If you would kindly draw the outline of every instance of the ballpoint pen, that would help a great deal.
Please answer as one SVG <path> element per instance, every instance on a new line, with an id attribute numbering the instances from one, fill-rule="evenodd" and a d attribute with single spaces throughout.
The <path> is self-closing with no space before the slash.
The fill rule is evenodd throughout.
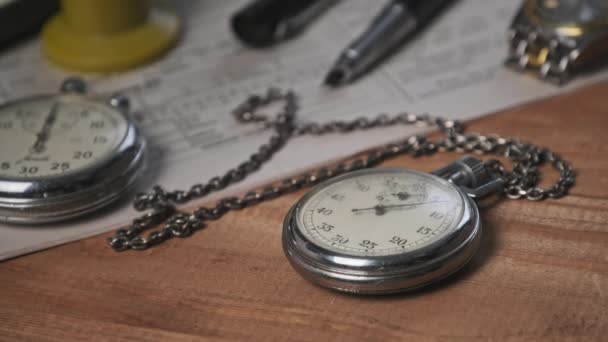
<path id="1" fill-rule="evenodd" d="M 453 0 L 392 0 L 374 19 L 364 33 L 354 40 L 341 54 L 326 76 L 324 83 L 329 86 L 335 87 L 349 82 L 355 79 L 372 68 L 427 24 L 445 7 Z"/>

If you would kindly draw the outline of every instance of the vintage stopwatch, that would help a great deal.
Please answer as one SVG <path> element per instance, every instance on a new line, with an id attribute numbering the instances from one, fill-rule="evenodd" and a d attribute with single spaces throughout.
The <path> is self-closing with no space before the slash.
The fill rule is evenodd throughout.
<path id="1" fill-rule="evenodd" d="M 466 264 L 477 250 L 481 234 L 481 226 L 477 204 L 472 200 L 503 189 L 503 180 L 493 176 L 486 170 L 482 161 L 466 155 L 456 162 L 432 173 L 425 173 L 408 169 L 373 169 L 351 172 L 321 184 L 303 197 L 289 212 L 285 220 L 283 231 L 283 247 L 286 255 L 294 268 L 306 278 L 323 286 L 349 292 L 373 294 L 397 292 L 422 286 L 446 277 Z"/>
<path id="2" fill-rule="evenodd" d="M 604 0 L 524 0 L 511 25 L 509 32 L 510 48 L 506 64 L 514 69 L 522 71 L 530 71 L 542 79 L 561 84 L 571 79 L 577 72 L 599 66 L 608 54 L 608 1 Z"/>
<path id="3" fill-rule="evenodd" d="M 82 80 L 71 78 L 63 82 L 60 94 L 34 96 L 0 105 L 0 221 L 8 223 L 45 223 L 59 221 L 79 216 L 109 204 L 129 190 L 143 170 L 145 142 L 128 114 L 129 102 L 125 97 L 117 95 L 105 100 L 85 95 L 86 85 Z"/>
<path id="4" fill-rule="evenodd" d="M 239 122 L 261 123 L 274 131 L 267 143 L 262 145 L 244 162 L 205 183 L 191 185 L 190 189 L 167 191 L 156 185 L 151 192 L 137 194 L 133 205 L 138 211 L 150 210 L 108 239 L 109 246 L 118 251 L 145 249 L 175 237 L 185 238 L 230 211 L 242 209 L 312 185 L 317 186 L 301 198 L 286 215 L 283 225 L 282 244 L 288 260 L 301 275 L 317 284 L 340 291 L 365 294 L 380 294 L 404 291 L 427 285 L 448 276 L 462 267 L 472 258 L 480 243 L 481 223 L 476 200 L 491 194 L 504 195 L 512 199 L 537 200 L 562 197 L 574 183 L 575 175 L 571 165 L 549 149 L 499 136 L 465 133 L 462 125 L 455 121 L 424 115 L 401 113 L 392 116 L 381 114 L 371 119 L 361 118 L 350 121 L 334 121 L 323 124 L 296 122 L 297 98 L 293 92 L 271 89 L 264 95 L 252 95 L 234 110 L 233 114 Z M 178 206 L 239 182 L 260 168 L 293 137 L 307 134 L 319 136 L 325 134 L 391 126 L 399 124 L 438 127 L 446 136 L 431 141 L 424 136 L 415 136 L 373 149 L 359 157 L 278 181 L 271 186 L 236 197 L 225 197 L 212 206 L 203 206 L 191 211 L 180 211 Z M 456 152 L 499 155 L 514 162 L 513 168 L 509 171 L 496 159 L 482 160 L 466 155 L 431 174 L 405 168 L 395 169 L 373 168 L 388 159 L 404 154 L 419 156 L 452 151 Z M 547 188 L 539 188 L 540 175 L 539 167 L 548 163 L 560 173 L 553 185 Z M 274 118 L 256 112 L 262 107 L 277 101 L 284 101 L 285 105 Z M 144 235 L 146 230 L 158 228 Z"/>

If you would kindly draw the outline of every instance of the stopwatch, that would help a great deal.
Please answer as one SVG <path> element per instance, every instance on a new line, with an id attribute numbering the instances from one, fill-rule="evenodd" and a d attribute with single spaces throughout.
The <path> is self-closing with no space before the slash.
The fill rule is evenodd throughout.
<path id="1" fill-rule="evenodd" d="M 283 222 L 282 245 L 288 260 L 299 273 L 312 282 L 336 290 L 360 294 L 383 294 L 411 290 L 439 281 L 464 267 L 473 257 L 480 243 L 482 229 L 477 200 L 493 194 L 514 199 L 526 198 L 533 201 L 564 196 L 575 182 L 576 176 L 571 165 L 550 149 L 500 136 L 465 132 L 461 123 L 441 118 L 403 112 L 392 116 L 380 114 L 374 118 L 299 124 L 295 120 L 298 107 L 295 92 L 269 89 L 266 95 L 251 95 L 231 113 L 242 123 L 262 123 L 275 131 L 267 143 L 260 146 L 246 161 L 205 183 L 194 184 L 187 190 L 166 190 L 158 184 L 151 192 L 138 194 L 133 203 L 136 210 L 148 212 L 140 216 L 108 238 L 108 244 L 116 251 L 148 249 L 174 237 L 187 237 L 231 211 L 239 210 L 314 185 L 288 212 Z M 392 126 L 397 124 L 437 126 L 446 136 L 432 140 L 422 136 L 414 136 L 370 150 L 363 154 L 341 162 L 280 180 L 267 187 L 249 192 L 239 197 L 231 196 L 222 198 L 214 206 L 202 206 L 190 211 L 181 211 L 178 206 L 239 182 L 260 168 L 293 137 L 308 134 L 317 136 L 332 132 L 346 133 L 370 128 Z M 431 173 L 402 168 L 397 169 L 375 168 L 390 158 L 405 154 L 419 156 L 451 151 L 502 156 L 515 164 L 510 171 L 498 159 L 483 160 L 467 155 Z M 551 187 L 539 188 L 540 166 L 548 163 L 560 173 Z M 257 112 L 259 108 L 283 100 L 284 105 L 273 118 Z"/>
<path id="2" fill-rule="evenodd" d="M 106 100 L 85 95 L 86 85 L 81 79 L 71 78 L 64 81 L 59 94 L 33 96 L 4 104 L 0 108 L 0 221 L 10 223 L 45 223 L 64 220 L 85 214 L 112 203 L 131 188 L 143 170 L 144 161 L 145 141 L 129 115 L 129 100 L 119 94 Z"/>
<path id="3" fill-rule="evenodd" d="M 471 197 L 479 197 L 503 187 L 502 180 L 486 172 L 482 162 L 467 155 L 458 161 L 432 173 L 426 173 L 408 169 L 371 169 L 352 172 L 322 183 L 306 195 L 291 209 L 286 217 L 283 230 L 283 247 L 289 260 L 296 270 L 306 278 L 323 286 L 347 292 L 377 294 L 403 291 L 426 285 L 450 275 L 465 265 L 475 253 L 479 244 L 481 233 L 481 223 L 477 206 Z"/>

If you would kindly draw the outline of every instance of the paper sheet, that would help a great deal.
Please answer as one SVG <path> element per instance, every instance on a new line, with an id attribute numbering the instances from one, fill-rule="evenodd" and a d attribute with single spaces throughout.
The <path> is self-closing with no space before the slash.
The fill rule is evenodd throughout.
<path id="1" fill-rule="evenodd" d="M 295 89 L 300 95 L 302 110 L 299 117 L 302 121 L 324 121 L 369 116 L 382 112 L 393 113 L 404 110 L 416 113 L 426 112 L 448 118 L 465 120 L 541 97 L 555 94 L 606 77 L 606 72 L 579 79 L 566 87 L 560 88 L 508 71 L 501 65 L 506 53 L 506 30 L 518 5 L 518 1 L 463 0 L 458 2 L 429 29 L 378 70 L 355 84 L 336 90 L 324 89 L 320 84 L 326 71 L 345 44 L 365 27 L 373 15 L 384 5 L 383 1 L 345 0 L 332 9 L 299 38 L 273 49 L 254 51 L 241 46 L 232 36 L 228 27 L 228 18 L 244 1 L 182 1 L 178 3 L 185 21 L 184 36 L 178 47 L 158 62 L 125 74 L 107 77 L 89 77 L 94 92 L 105 93 L 122 91 L 132 99 L 139 123 L 151 145 L 152 158 L 147 175 L 140 183 L 140 189 L 145 190 L 158 183 L 167 189 L 184 188 L 222 173 L 244 161 L 269 135 L 261 127 L 237 124 L 230 115 L 231 109 L 250 93 L 263 92 L 270 86 Z M 256 174 L 224 192 L 238 192 L 358 151 L 407 136 L 415 132 L 413 128 L 396 127 L 348 135 L 331 135 L 320 138 L 302 137 L 292 141 Z M 137 215 L 126 200 L 85 219 L 69 223 L 40 226 L 0 226 L 0 260 L 108 231 L 128 222 Z M 40 92 L 53 92 L 68 74 L 47 64 L 40 54 L 39 42 L 33 41 L 0 55 L 0 102 Z"/>

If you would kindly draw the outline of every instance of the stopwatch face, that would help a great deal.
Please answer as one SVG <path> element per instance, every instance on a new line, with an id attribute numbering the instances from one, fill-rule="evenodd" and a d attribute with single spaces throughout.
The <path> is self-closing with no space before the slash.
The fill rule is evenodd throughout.
<path id="1" fill-rule="evenodd" d="M 0 178 L 23 180 L 60 176 L 70 173 L 75 173 L 94 166 L 111 157 L 123 140 L 128 130 L 129 124 L 124 115 L 113 107 L 97 102 L 88 100 L 84 97 L 76 95 L 64 95 L 60 96 L 43 96 L 11 103 L 0 108 Z"/>
<path id="2" fill-rule="evenodd" d="M 297 229 L 312 243 L 324 249 L 343 254 L 355 256 L 387 256 L 410 252 L 429 245 L 441 239 L 457 226 L 462 217 L 464 209 L 464 201 L 459 191 L 450 183 L 433 175 L 405 169 L 378 169 L 358 173 L 317 189 L 301 205 L 296 215 Z"/>

